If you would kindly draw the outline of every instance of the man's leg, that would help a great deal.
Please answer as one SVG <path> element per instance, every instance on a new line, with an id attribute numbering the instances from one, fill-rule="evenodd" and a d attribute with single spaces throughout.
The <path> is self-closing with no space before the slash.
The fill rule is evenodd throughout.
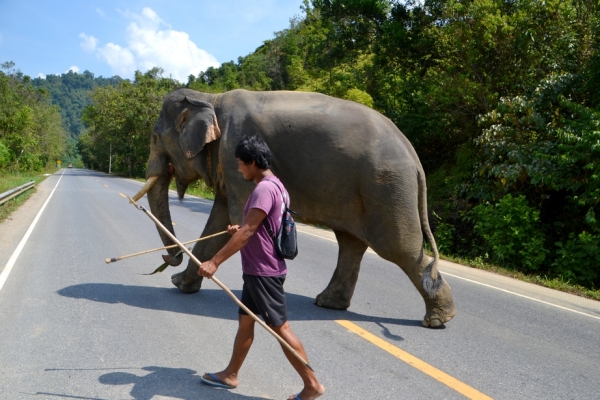
<path id="1" fill-rule="evenodd" d="M 320 396 L 325 392 L 325 388 L 318 380 L 314 372 L 307 367 L 290 352 L 286 347 L 282 346 L 285 355 L 294 368 L 301 377 L 304 383 L 304 388 L 297 396 L 303 400 L 313 400 Z M 271 327 L 274 331 L 286 341 L 303 359 L 308 361 L 303 345 L 293 332 L 287 321 L 285 323 L 277 327 Z M 296 395 L 292 395 L 289 399 L 294 399 Z"/>
<path id="2" fill-rule="evenodd" d="M 229 363 L 225 370 L 214 374 L 221 382 L 234 387 L 238 386 L 238 373 L 248 353 L 254 338 L 254 328 L 255 322 L 250 316 L 246 315 L 238 314 L 238 320 L 239 322 L 238 329 L 234 343 L 233 352 Z M 213 380 L 207 372 L 203 377 L 209 380 Z"/>

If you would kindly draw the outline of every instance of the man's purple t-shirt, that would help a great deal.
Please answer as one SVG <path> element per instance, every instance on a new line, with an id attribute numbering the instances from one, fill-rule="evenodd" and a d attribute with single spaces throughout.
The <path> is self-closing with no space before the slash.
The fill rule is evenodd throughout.
<path id="1" fill-rule="evenodd" d="M 266 228 L 262 222 L 247 244 L 241 249 L 242 267 L 244 273 L 248 275 L 263 276 L 279 276 L 287 273 L 286 261 L 276 253 L 273 241 Z M 286 197 L 286 203 L 289 203 L 287 192 L 277 177 L 273 176 L 267 178 L 263 178 L 258 184 L 250 196 L 244 208 L 244 216 L 246 216 L 249 210 L 253 208 L 259 209 L 263 211 L 267 214 L 266 218 L 273 232 L 278 232 L 281 225 L 281 221 L 284 210 L 284 205 L 281 190 L 275 185 L 279 185 Z"/>

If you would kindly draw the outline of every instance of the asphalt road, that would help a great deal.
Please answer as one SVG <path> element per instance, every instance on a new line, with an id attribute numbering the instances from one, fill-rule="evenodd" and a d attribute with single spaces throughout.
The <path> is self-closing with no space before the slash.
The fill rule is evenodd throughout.
<path id="1" fill-rule="evenodd" d="M 29 201 L 0 226 L 0 286 L 0 341 L 0 399 L 282 399 L 301 389 L 301 381 L 286 361 L 277 342 L 257 325 L 257 337 L 241 372 L 239 388 L 229 391 L 210 388 L 199 383 L 201 373 L 220 370 L 228 361 L 236 328 L 237 306 L 213 282 L 205 281 L 201 292 L 186 296 L 170 284 L 170 274 L 183 270 L 183 265 L 152 276 L 144 276 L 163 262 L 157 252 L 106 265 L 104 259 L 162 246 L 151 219 L 130 205 L 124 195 L 133 195 L 140 187 L 140 183 L 86 170 L 69 169 L 60 171 L 42 183 Z M 369 251 L 365 256 L 352 304 L 348 311 L 333 311 L 314 306 L 313 299 L 329 282 L 337 256 L 337 246 L 330 232 L 301 225 L 299 256 L 288 265 L 287 289 L 291 326 L 304 344 L 313 367 L 327 389 L 324 399 L 455 399 L 466 398 L 525 399 L 600 399 L 600 304 L 595 302 L 454 264 L 443 263 L 441 269 L 453 290 L 458 315 L 442 329 L 432 330 L 419 326 L 424 313 L 423 301 L 400 269 Z M 171 210 L 177 236 L 185 241 L 197 237 L 206 221 L 212 202 L 192 197 L 181 203 L 172 195 Z M 239 256 L 234 257 L 218 269 L 217 277 L 239 296 L 242 282 Z M 26 234 L 38 214 L 36 226 Z"/>

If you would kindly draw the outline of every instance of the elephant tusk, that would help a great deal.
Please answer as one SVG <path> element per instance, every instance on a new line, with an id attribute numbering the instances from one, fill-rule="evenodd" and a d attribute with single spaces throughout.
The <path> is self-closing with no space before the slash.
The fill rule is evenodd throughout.
<path id="1" fill-rule="evenodd" d="M 146 194 L 155 183 L 157 181 L 158 177 L 159 176 L 153 176 L 148 178 L 146 182 L 138 193 L 134 196 L 132 197 L 133 201 L 137 201 L 138 200 Z"/>

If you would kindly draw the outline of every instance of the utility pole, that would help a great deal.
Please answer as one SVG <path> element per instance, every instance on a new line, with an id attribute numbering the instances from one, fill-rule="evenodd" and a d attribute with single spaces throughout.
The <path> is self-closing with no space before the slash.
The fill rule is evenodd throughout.
<path id="1" fill-rule="evenodd" d="M 109 144 L 109 174 L 111 174 L 112 160 L 112 144 Z"/>

